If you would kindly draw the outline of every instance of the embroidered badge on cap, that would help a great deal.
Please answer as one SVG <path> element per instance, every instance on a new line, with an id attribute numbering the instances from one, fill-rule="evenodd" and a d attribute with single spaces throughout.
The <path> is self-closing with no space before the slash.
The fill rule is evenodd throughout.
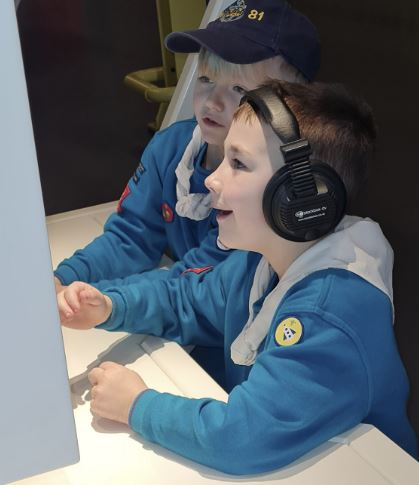
<path id="1" fill-rule="evenodd" d="M 303 328 L 302 324 L 298 319 L 293 317 L 289 317 L 281 321 L 278 325 L 275 332 L 275 340 L 278 345 L 283 346 L 291 346 L 297 343 L 301 340 L 303 333 Z"/>
<path id="2" fill-rule="evenodd" d="M 247 6 L 244 0 L 237 0 L 224 10 L 221 14 L 219 18 L 221 22 L 229 22 L 233 21 L 238 20 L 243 17 L 246 10 Z"/>
<path id="3" fill-rule="evenodd" d="M 161 206 L 162 215 L 164 220 L 166 223 L 170 223 L 173 221 L 174 217 L 173 211 L 170 206 L 166 203 L 163 203 Z"/>
<path id="4" fill-rule="evenodd" d="M 131 192 L 129 186 L 127 185 L 124 190 L 120 198 L 118 203 L 117 210 L 118 213 L 122 212 L 123 208 L 122 207 L 122 203 L 125 199 L 130 193 Z"/>

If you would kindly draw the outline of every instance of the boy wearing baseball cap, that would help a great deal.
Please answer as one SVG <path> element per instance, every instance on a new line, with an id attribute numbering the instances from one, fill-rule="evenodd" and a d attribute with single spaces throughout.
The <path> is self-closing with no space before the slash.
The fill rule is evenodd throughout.
<path id="1" fill-rule="evenodd" d="M 320 52 L 317 33 L 310 21 L 296 11 L 286 2 L 281 1 L 238 0 L 223 11 L 218 19 L 209 23 L 207 27 L 203 29 L 172 33 L 167 36 L 165 43 L 169 50 L 186 53 L 197 52 L 202 48 L 214 53 L 226 61 L 235 64 L 252 64 L 279 55 L 304 76 L 308 80 L 313 80 L 317 72 L 320 62 Z"/>
<path id="2" fill-rule="evenodd" d="M 57 291 L 76 280 L 93 283 L 103 289 L 113 280 L 123 284 L 134 281 L 146 272 L 145 277 L 155 279 L 175 277 L 184 272 L 202 272 L 224 260 L 231 253 L 217 241 L 218 230 L 214 212 L 210 212 L 210 197 L 203 181 L 221 162 L 223 155 L 223 145 L 233 114 L 239 103 L 244 90 L 254 88 L 268 78 L 279 78 L 298 82 L 313 79 L 319 66 L 319 42 L 315 28 L 305 17 L 281 0 L 239 0 L 223 11 L 219 18 L 203 29 L 169 34 L 166 41 L 168 48 L 176 52 L 199 52 L 199 74 L 194 94 L 195 119 L 178 122 L 156 134 L 146 148 L 139 165 L 122 194 L 117 211 L 106 222 L 103 234 L 87 246 L 59 264 L 55 272 Z M 155 269 L 167 249 L 176 262 L 168 271 Z"/>
<path id="3" fill-rule="evenodd" d="M 227 403 L 208 398 L 192 399 L 150 389 L 138 374 L 118 364 L 106 361 L 89 373 L 92 390 L 91 409 L 94 415 L 124 422 L 143 437 L 195 461 L 232 474 L 255 474 L 284 466 L 324 442 L 362 422 L 372 424 L 414 456 L 416 452 L 415 436 L 405 413 L 409 386 L 393 334 L 392 275 L 393 253 L 378 224 L 368 219 L 345 215 L 347 200 L 352 201 L 360 190 L 375 143 L 375 125 L 369 106 L 339 85 L 270 83 L 248 93 L 236 114 L 225 142 L 225 156 L 220 166 L 206 179 L 219 225 L 219 237 L 225 245 L 239 250 L 209 273 L 153 282 L 144 279 L 134 285 L 110 288 L 104 293 L 84 283 L 74 283 L 57 296 L 63 325 L 78 328 L 100 327 L 108 330 L 159 335 L 186 344 L 210 345 L 222 349 L 229 397 Z"/>

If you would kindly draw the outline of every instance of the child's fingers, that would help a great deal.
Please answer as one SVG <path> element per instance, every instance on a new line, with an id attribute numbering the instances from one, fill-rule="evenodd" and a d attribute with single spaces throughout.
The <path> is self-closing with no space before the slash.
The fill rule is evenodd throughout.
<path id="1" fill-rule="evenodd" d="M 83 289 L 83 286 L 78 284 L 79 283 L 74 283 L 65 289 L 62 293 L 63 294 L 67 304 L 75 314 L 80 310 L 80 294 Z"/>
<path id="2" fill-rule="evenodd" d="M 104 303 L 103 302 L 103 296 L 99 291 L 92 287 L 86 287 L 81 290 L 79 294 L 80 302 L 82 303 L 86 303 L 93 306 L 99 306 Z"/>
<path id="3" fill-rule="evenodd" d="M 98 367 L 97 367 L 95 368 L 94 368 L 89 372 L 87 377 L 91 385 L 94 386 L 98 384 L 100 379 L 103 375 L 104 370 Z"/>
<path id="4" fill-rule="evenodd" d="M 71 319 L 74 315 L 74 313 L 72 309 L 68 304 L 64 296 L 64 292 L 62 292 L 57 295 L 57 300 L 60 319 L 62 321 L 63 321 Z"/>
<path id="5" fill-rule="evenodd" d="M 104 361 L 106 362 L 102 362 L 99 366 L 100 369 L 106 370 L 118 368 L 123 367 L 122 365 L 111 361 Z"/>

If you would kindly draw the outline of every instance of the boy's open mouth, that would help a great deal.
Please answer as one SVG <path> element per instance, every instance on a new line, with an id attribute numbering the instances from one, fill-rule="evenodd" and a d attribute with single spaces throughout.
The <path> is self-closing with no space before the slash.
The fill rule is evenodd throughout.
<path id="1" fill-rule="evenodd" d="M 219 127 L 223 126 L 221 124 L 215 121 L 208 117 L 204 117 L 203 120 L 203 122 L 209 126 L 214 126 Z"/>
<path id="2" fill-rule="evenodd" d="M 221 220 L 224 219 L 234 212 L 230 210 L 225 210 L 217 209 L 217 217 L 216 215 L 217 220 Z"/>

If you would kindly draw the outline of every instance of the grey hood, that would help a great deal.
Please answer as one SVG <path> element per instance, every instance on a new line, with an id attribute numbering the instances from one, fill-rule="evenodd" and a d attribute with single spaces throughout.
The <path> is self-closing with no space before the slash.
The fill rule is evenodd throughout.
<path id="1" fill-rule="evenodd" d="M 264 293 L 273 275 L 273 270 L 265 258 L 261 259 L 256 270 L 249 300 L 249 318 L 242 331 L 231 345 L 231 358 L 236 364 L 245 365 L 252 365 L 256 358 L 257 350 L 268 332 L 275 312 L 281 300 L 292 286 L 313 272 L 330 268 L 344 269 L 358 275 L 385 293 L 393 301 L 392 283 L 393 251 L 377 223 L 367 218 L 361 218 L 353 216 L 345 216 L 332 233 L 322 239 L 306 251 L 293 262 L 280 280 L 278 284 L 266 298 L 258 315 L 254 318 L 253 305 Z"/>

